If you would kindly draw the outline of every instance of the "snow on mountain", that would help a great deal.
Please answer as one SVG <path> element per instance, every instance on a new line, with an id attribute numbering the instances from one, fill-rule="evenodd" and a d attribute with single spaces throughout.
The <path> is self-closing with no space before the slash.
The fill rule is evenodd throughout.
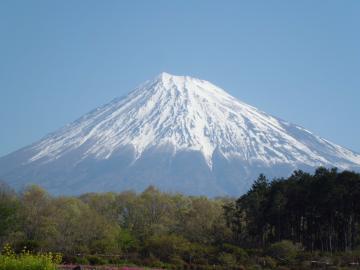
<path id="1" fill-rule="evenodd" d="M 140 190 L 150 183 L 169 190 L 198 194 L 213 195 L 241 193 L 250 185 L 256 173 L 267 172 L 273 176 L 283 176 L 298 168 L 309 170 L 318 166 L 333 166 L 343 169 L 360 169 L 360 155 L 312 134 L 303 128 L 269 115 L 236 99 L 220 88 L 206 81 L 186 76 L 176 76 L 161 72 L 156 78 L 141 85 L 124 98 L 116 99 L 105 105 L 94 110 L 56 132 L 49 135 L 38 142 L 0 159 L 0 176 L 19 187 L 27 183 L 27 177 L 31 177 L 30 182 L 41 184 L 58 194 L 102 190 L 120 190 L 132 188 Z M 191 159 L 197 166 L 182 176 L 187 179 L 179 179 Z M 179 159 L 182 155 L 187 156 L 186 161 Z M 69 176 L 75 180 L 65 179 Z"/>

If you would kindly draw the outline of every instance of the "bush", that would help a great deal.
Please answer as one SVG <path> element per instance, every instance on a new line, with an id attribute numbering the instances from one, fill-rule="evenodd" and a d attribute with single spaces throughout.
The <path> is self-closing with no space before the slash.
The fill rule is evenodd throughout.
<path id="1" fill-rule="evenodd" d="M 0 256 L 0 269 L 3 270 L 56 270 L 56 266 L 61 262 L 61 256 L 58 254 L 46 253 L 48 254 L 33 254 L 28 251 L 23 251 L 20 255 L 16 255 L 9 246 L 5 246 L 4 250 Z"/>
<path id="2" fill-rule="evenodd" d="M 300 249 L 299 245 L 294 244 L 290 241 L 286 240 L 284 240 L 273 244 L 268 248 L 267 253 L 268 255 L 277 260 L 281 263 L 291 263 L 295 259 L 298 254 L 300 250 Z"/>
<path id="3" fill-rule="evenodd" d="M 219 262 L 221 266 L 225 266 L 229 268 L 234 267 L 237 265 L 237 261 L 235 256 L 233 254 L 227 253 L 221 253 L 219 256 Z"/>
<path id="4" fill-rule="evenodd" d="M 174 235 L 162 235 L 158 236 L 154 236 L 149 239 L 146 246 L 148 252 L 153 255 L 157 258 L 164 262 L 170 262 L 172 257 L 176 256 L 181 258 L 186 252 L 189 248 L 189 244 L 187 240 L 182 237 Z"/>
<path id="5" fill-rule="evenodd" d="M 222 248 L 226 253 L 230 253 L 234 255 L 235 256 L 237 261 L 240 262 L 245 262 L 248 257 L 248 256 L 247 252 L 243 249 L 237 246 L 229 244 L 224 244 Z"/>
<path id="6" fill-rule="evenodd" d="M 104 259 L 98 256 L 94 255 L 90 255 L 86 257 L 86 258 L 90 265 L 104 265 L 108 263 L 107 260 Z"/>
<path id="7" fill-rule="evenodd" d="M 172 265 L 176 268 L 173 269 L 184 269 L 186 264 L 182 259 L 180 256 L 175 255 L 170 257 L 170 261 L 171 265 Z"/>
<path id="8" fill-rule="evenodd" d="M 263 268 L 259 265 L 255 264 L 256 265 L 252 265 L 247 268 L 247 269 L 252 270 L 260 270 Z"/>
<path id="9" fill-rule="evenodd" d="M 76 264 L 85 265 L 89 264 L 89 262 L 87 258 L 83 257 L 75 257 L 74 261 Z"/>
<path id="10" fill-rule="evenodd" d="M 274 269 L 277 267 L 277 263 L 276 262 L 272 257 L 266 256 L 264 259 L 264 263 L 267 268 Z"/>
<path id="11" fill-rule="evenodd" d="M 139 264 L 143 264 L 149 267 L 160 267 L 162 266 L 162 262 L 157 258 L 153 256 L 148 256 L 150 257 L 145 258 L 141 261 L 139 261 Z"/>

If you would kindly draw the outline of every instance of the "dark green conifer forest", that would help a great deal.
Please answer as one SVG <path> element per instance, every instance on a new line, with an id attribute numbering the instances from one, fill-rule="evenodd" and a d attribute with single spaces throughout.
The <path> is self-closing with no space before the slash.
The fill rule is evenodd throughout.
<path id="1" fill-rule="evenodd" d="M 116 193 L 90 193 L 75 197 L 64 196 L 58 197 L 52 196 L 39 186 L 30 186 L 20 192 L 14 192 L 5 184 L 0 185 L 0 246 L 10 245 L 18 253 L 25 248 L 33 252 L 54 252 L 63 254 L 63 263 L 96 264 L 123 264 L 159 267 L 166 269 L 281 269 L 308 269 L 316 264 L 330 266 L 336 269 L 345 269 L 358 265 L 360 257 L 360 174 L 347 171 L 339 172 L 335 169 L 318 168 L 314 174 L 296 171 L 288 178 L 275 179 L 271 181 L 261 174 L 247 193 L 237 198 L 210 198 L 161 192 L 154 187 L 150 187 L 140 194 L 131 191 Z"/>

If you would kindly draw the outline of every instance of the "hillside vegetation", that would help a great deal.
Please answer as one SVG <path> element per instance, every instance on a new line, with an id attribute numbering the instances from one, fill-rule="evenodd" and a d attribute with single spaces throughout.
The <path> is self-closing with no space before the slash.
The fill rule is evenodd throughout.
<path id="1" fill-rule="evenodd" d="M 308 269 L 311 265 L 320 267 L 331 266 L 335 269 L 348 268 L 358 265 L 360 254 L 360 175 L 354 172 L 331 170 L 320 168 L 312 175 L 298 170 L 286 179 L 276 179 L 271 182 L 261 174 L 249 191 L 238 199 L 228 198 L 213 198 L 189 196 L 161 192 L 152 186 L 139 194 L 130 191 L 118 193 L 93 193 L 75 197 L 54 197 L 38 186 L 31 186 L 17 194 L 5 185 L 0 186 L 0 245 L 4 247 L 10 245 L 19 255 L 24 248 L 33 254 L 56 253 L 62 254 L 64 262 L 95 265 L 106 264 L 141 265 L 172 269 Z M 0 267 L 4 260 L 5 251 L 0 257 Z"/>

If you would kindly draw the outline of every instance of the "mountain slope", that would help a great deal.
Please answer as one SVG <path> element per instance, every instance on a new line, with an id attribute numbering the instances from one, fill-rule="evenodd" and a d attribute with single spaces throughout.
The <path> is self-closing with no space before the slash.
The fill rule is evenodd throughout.
<path id="1" fill-rule="evenodd" d="M 237 195 L 245 191 L 259 172 L 263 172 L 273 176 L 285 176 L 295 169 L 311 170 L 318 166 L 335 166 L 341 169 L 358 169 L 360 165 L 360 155 L 323 139 L 300 127 L 271 116 L 236 99 L 209 82 L 193 78 L 164 73 L 142 85 L 123 98 L 117 99 L 85 115 L 76 121 L 32 145 L 0 159 L 0 178 L 6 179 L 17 188 L 31 182 L 40 184 L 57 194 L 82 192 L 132 189 L 141 190 L 149 184 L 153 184 L 170 191 L 180 191 L 193 194 L 218 195 L 228 194 Z"/>

